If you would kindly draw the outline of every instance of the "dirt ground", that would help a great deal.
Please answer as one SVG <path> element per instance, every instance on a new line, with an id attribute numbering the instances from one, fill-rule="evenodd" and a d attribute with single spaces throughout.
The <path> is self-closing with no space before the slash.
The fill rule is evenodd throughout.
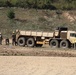
<path id="1" fill-rule="evenodd" d="M 4 45 L 0 45 L 0 56 L 48 56 L 61 57 L 76 57 L 76 50 L 74 49 L 66 49 L 54 48 L 49 47 L 51 46 L 45 45 L 42 47 L 36 48 L 38 47 L 30 48 L 26 46 L 25 47 L 13 46 L 11 44 L 7 46 L 3 44 Z"/>
<path id="2" fill-rule="evenodd" d="M 50 47 L 46 45 L 40 48 L 34 47 L 36 48 L 30 48 L 26 46 L 27 47 L 12 46 L 11 44 L 8 46 L 7 46 L 3 44 L 4 45 L 0 45 L 0 75 L 76 75 L 76 63 L 75 65 L 76 59 L 76 50 L 72 49 L 61 49 L 57 48 L 59 49 L 50 48 Z"/>
<path id="3" fill-rule="evenodd" d="M 75 61 L 76 63 L 76 58 L 68 57 L 36 57 L 34 56 L 28 57 L 24 56 L 26 57 L 22 56 L 24 57 L 20 56 L 11 56 L 7 57 L 9 56 L 3 56 L 5 57 L 1 56 L 0 59 L 0 75 L 76 75 L 76 66 Z"/>

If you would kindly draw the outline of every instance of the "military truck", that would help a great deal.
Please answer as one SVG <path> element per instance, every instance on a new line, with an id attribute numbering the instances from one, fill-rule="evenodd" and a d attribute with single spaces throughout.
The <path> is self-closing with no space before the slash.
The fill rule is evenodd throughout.
<path id="1" fill-rule="evenodd" d="M 53 31 L 55 32 L 44 32 L 30 31 L 23 31 L 19 30 L 19 32 L 15 35 L 17 35 L 16 40 L 17 38 L 17 42 L 19 46 L 23 46 L 27 45 L 29 47 L 34 47 L 34 46 L 38 47 L 42 47 L 44 43 L 45 44 L 49 44 L 49 46 L 56 48 L 60 47 L 61 48 L 69 48 L 75 44 L 76 42 L 76 32 L 74 31 L 67 30 L 69 29 L 65 27 L 58 27 L 58 28 Z"/>

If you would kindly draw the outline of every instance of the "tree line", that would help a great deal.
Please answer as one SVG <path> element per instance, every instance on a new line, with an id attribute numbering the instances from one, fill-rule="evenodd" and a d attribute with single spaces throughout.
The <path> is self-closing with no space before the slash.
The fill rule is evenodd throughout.
<path id="1" fill-rule="evenodd" d="M 0 0 L 0 7 L 15 7 L 28 8 L 42 9 L 46 9 L 57 10 L 61 9 L 62 10 L 73 10 L 71 9 L 75 10 L 76 8 L 76 0 Z"/>

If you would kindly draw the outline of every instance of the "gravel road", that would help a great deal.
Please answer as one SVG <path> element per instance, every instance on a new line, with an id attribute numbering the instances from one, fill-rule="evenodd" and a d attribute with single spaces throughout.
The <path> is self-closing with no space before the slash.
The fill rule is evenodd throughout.
<path id="1" fill-rule="evenodd" d="M 10 57 L 6 56 L 1 56 L 0 59 L 0 75 L 76 75 L 76 66 L 75 61 L 76 63 L 76 58 L 68 57 L 39 57 L 35 56 L 34 58 L 34 56 L 30 57 L 26 56 L 8 56 Z"/>

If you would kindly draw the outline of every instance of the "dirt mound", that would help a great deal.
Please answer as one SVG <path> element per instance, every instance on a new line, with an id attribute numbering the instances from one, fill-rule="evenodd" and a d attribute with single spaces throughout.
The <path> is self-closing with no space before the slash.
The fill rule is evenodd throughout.
<path id="1" fill-rule="evenodd" d="M 64 12 L 63 15 L 65 18 L 71 22 L 74 22 L 76 20 L 76 16 L 74 15 L 72 15 L 68 12 Z"/>

